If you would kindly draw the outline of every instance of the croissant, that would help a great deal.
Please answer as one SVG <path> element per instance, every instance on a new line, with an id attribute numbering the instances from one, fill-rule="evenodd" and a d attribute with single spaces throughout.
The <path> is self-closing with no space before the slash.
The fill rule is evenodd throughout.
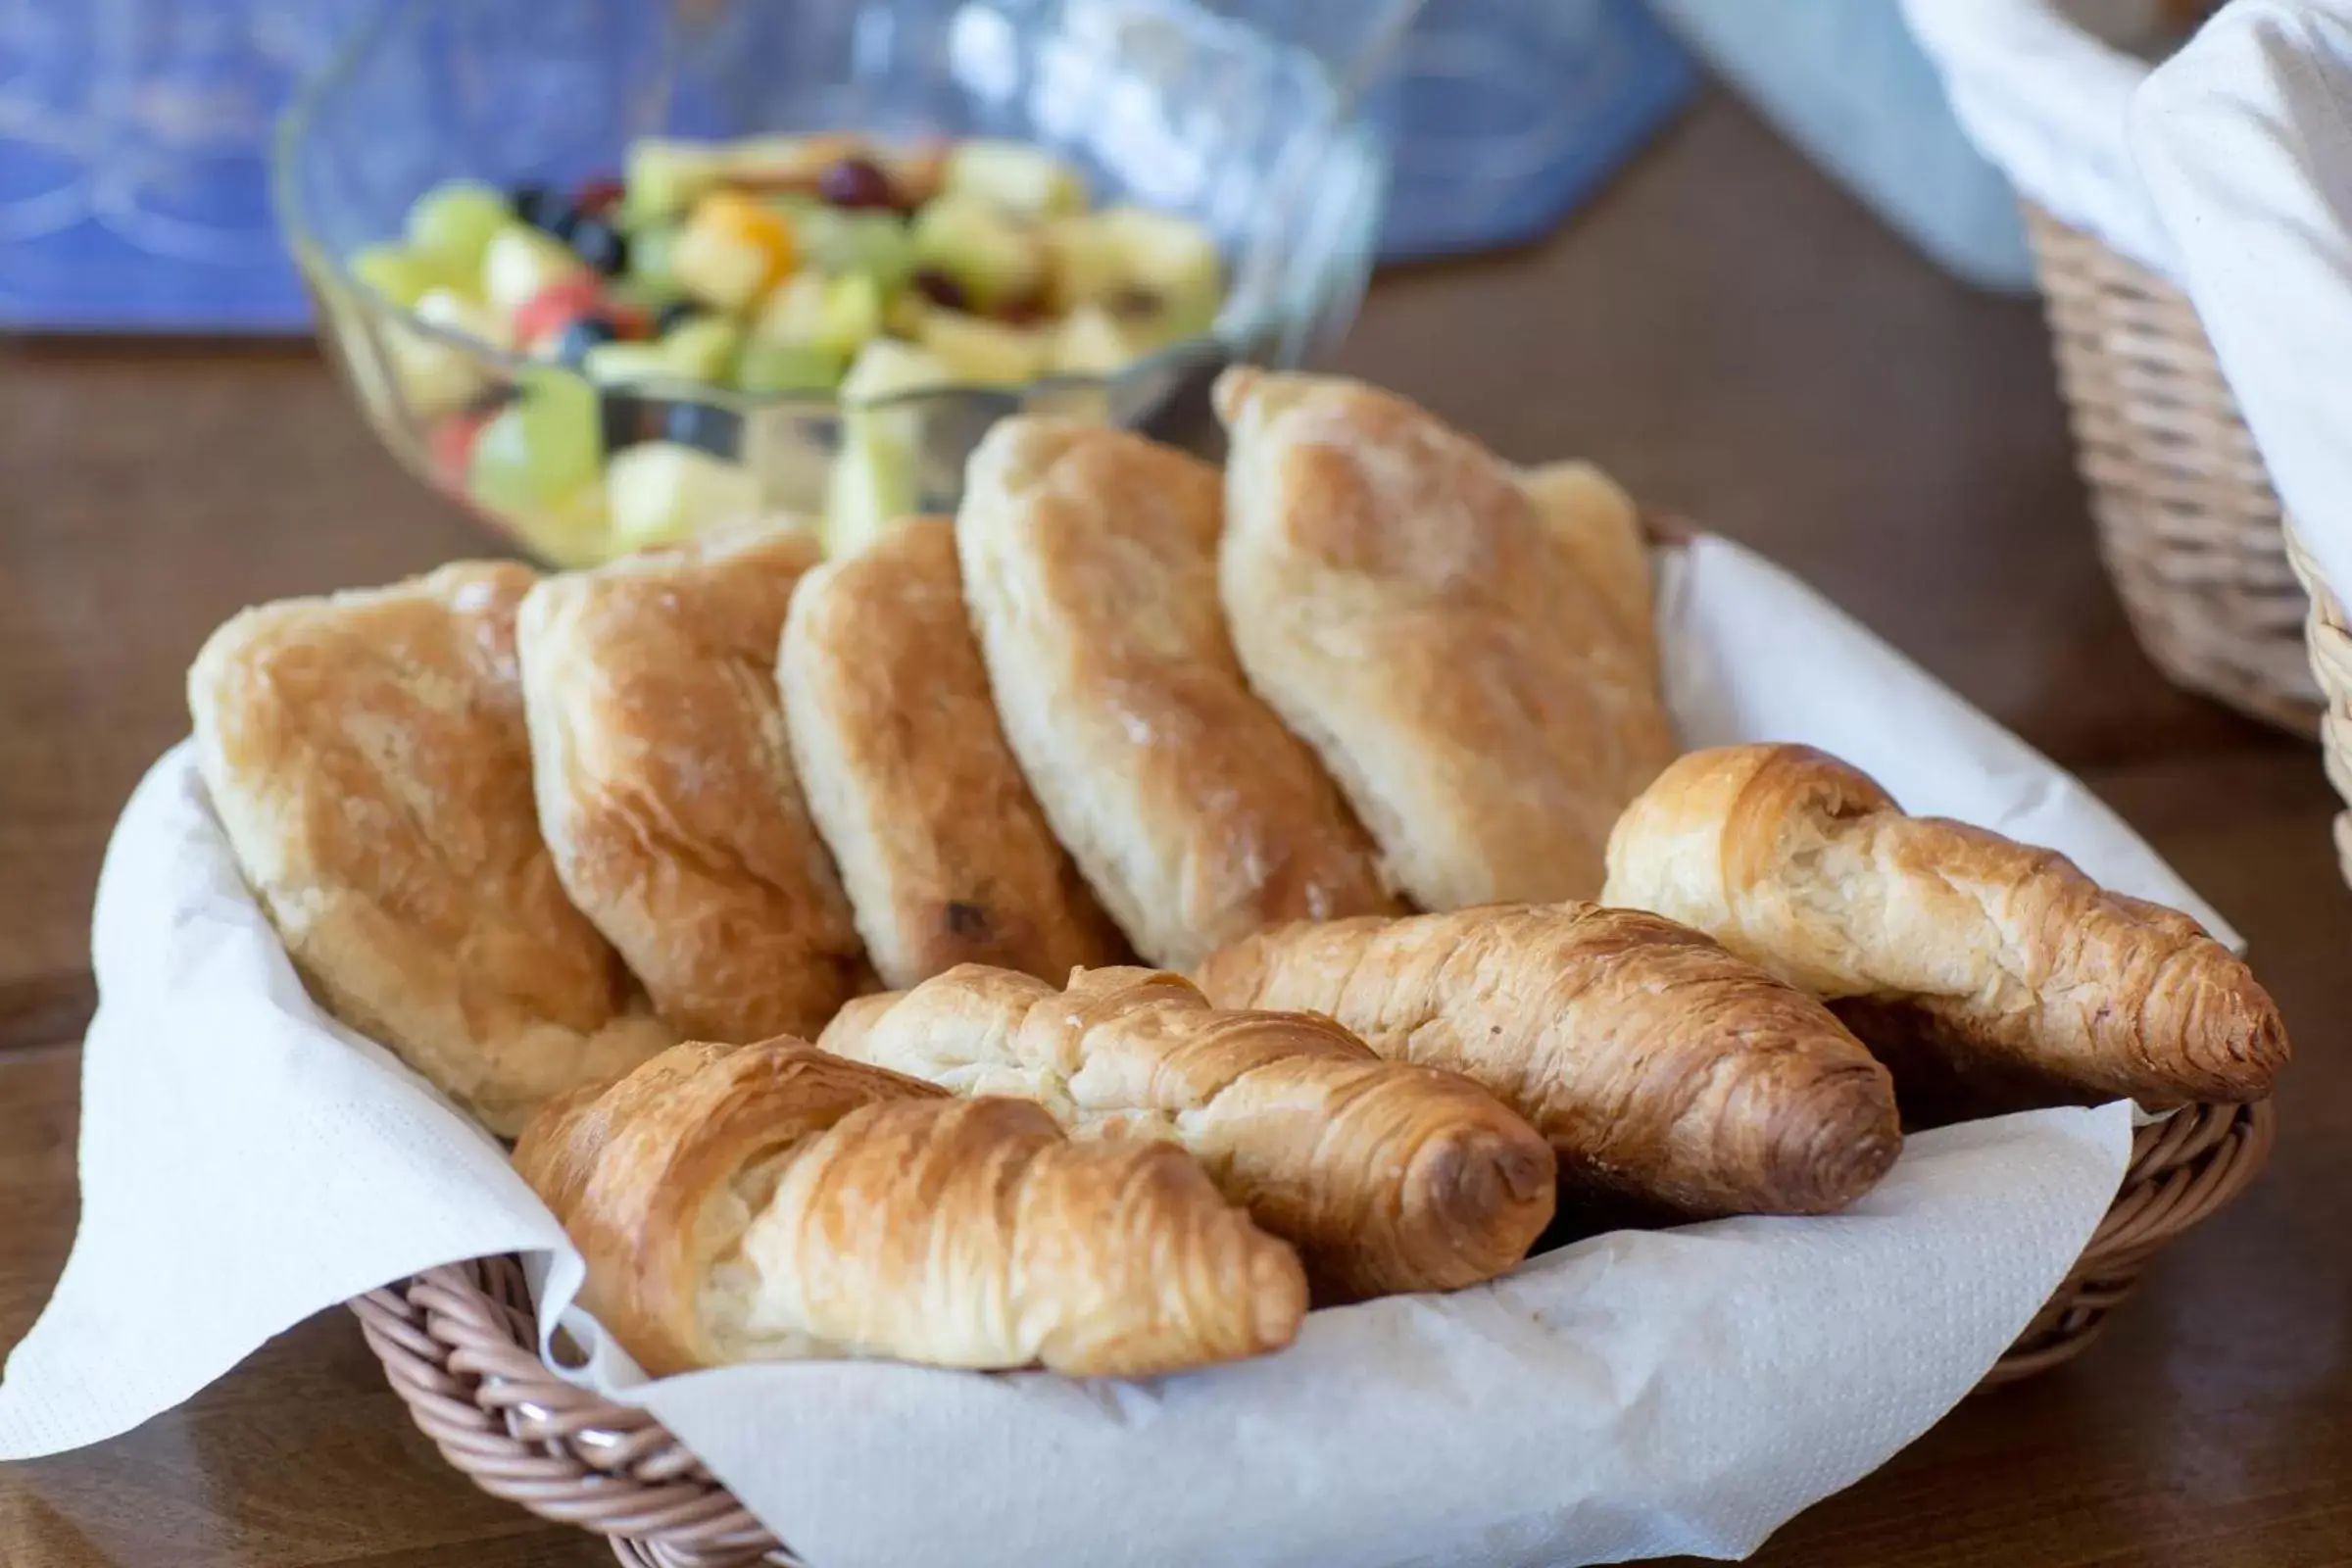
<path id="1" fill-rule="evenodd" d="M 1821 1004 L 1735 957 L 1704 936 L 1647 913 L 1574 904 L 1490 906 L 1392 920 L 1368 917 L 1263 931 L 1221 950 L 1202 967 L 1199 983 L 1219 1005 L 1314 1009 L 1352 1029 L 1385 1057 L 1454 1070 L 1482 1084 L 1532 1123 L 1558 1155 L 1562 1187 L 1588 1198 L 1626 1198 L 1690 1216 L 1835 1211 L 1871 1189 L 1900 1152 L 1900 1130 L 1889 1076 Z"/>
<path id="2" fill-rule="evenodd" d="M 1191 983 L 1172 973 L 1128 967 L 1077 971 L 1066 991 L 1010 971 L 964 964 L 905 993 L 860 999 L 840 1013 L 819 1042 L 825 1048 L 966 1092 L 1015 1094 L 1042 1102 L 1065 1127 L 1173 1138 L 1200 1158 L 1223 1192 L 1271 1231 L 1295 1243 L 1318 1291 L 1330 1298 L 1458 1288 L 1499 1275 L 1519 1261 L 1553 1214 L 1554 1165 L 1541 1137 L 1489 1094 L 1454 1075 L 1384 1061 L 1331 1020 L 1304 1014 L 1214 1009 Z"/>
<path id="3" fill-rule="evenodd" d="M 1675 762 L 1626 812 L 1611 837 L 1606 900 L 1655 910 L 1713 933 L 1730 949 L 1818 996 L 1899 1002 L 1919 1017 L 1918 1043 L 1958 1062 L 2053 1074 L 2081 1089 L 2154 1104 L 2262 1099 L 2290 1051 L 2274 1004 L 2243 964 L 2182 913 L 2104 890 L 2062 856 L 1954 821 L 1907 816 L 1872 778 L 1840 760 L 1801 745 L 1746 745 L 1694 753 Z"/>
<path id="4" fill-rule="evenodd" d="M 648 1371 L 661 1375 L 745 1360 L 869 1355 L 971 1369 L 1042 1365 L 1077 1376 L 1147 1376 L 1280 1348 L 1294 1337 L 1305 1308 L 1305 1283 L 1296 1254 L 1222 1200 L 1195 1162 L 1168 1143 L 1071 1143 L 1040 1107 L 1006 1099 L 952 1100 L 936 1087 L 782 1039 L 753 1046 L 679 1045 L 608 1088 L 553 1101 L 522 1134 L 514 1163 L 564 1223 L 588 1263 L 583 1302 Z"/>

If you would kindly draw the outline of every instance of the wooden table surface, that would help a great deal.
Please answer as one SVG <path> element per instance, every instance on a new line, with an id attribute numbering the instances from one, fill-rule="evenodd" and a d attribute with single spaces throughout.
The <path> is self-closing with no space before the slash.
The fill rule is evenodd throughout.
<path id="1" fill-rule="evenodd" d="M 1789 1524 L 1757 1560 L 1786 1568 L 2316 1566 L 2352 1560 L 2352 1073 L 2338 1021 L 2352 1006 L 2346 894 L 2327 839 L 2332 806 L 2314 752 L 2168 688 L 2135 651 L 2097 563 L 2034 306 L 1975 295 L 1936 274 L 1733 104 L 1708 100 L 1552 242 L 1514 256 L 1385 276 L 1344 355 L 1348 368 L 1417 396 L 1517 459 L 1594 455 L 1640 492 L 1769 551 L 2095 787 L 2243 929 L 2299 1043 L 2273 1171 L 2240 1204 L 2168 1253 L 2109 1334 L 2079 1361 L 2036 1382 L 1970 1400 L 1882 1472 Z M 482 547 L 478 534 L 396 471 L 315 358 L 295 348 L 0 349 L 0 1346 L 33 1321 L 74 1232 L 76 1037 L 92 1001 L 85 937 L 91 888 L 110 821 L 143 767 L 185 729 L 180 675 L 207 629 L 249 601 L 387 579 Z M 610 1560 L 593 1541 L 475 1493 L 414 1433 L 341 1310 L 298 1326 L 186 1406 L 93 1449 L 0 1469 L 0 1563 L 12 1568 L 103 1564 L 581 1565 Z"/>

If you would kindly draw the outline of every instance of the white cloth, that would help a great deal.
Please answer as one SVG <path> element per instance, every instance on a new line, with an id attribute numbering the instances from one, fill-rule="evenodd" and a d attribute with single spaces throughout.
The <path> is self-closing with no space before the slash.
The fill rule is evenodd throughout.
<path id="1" fill-rule="evenodd" d="M 2344 0 L 2237 0 L 2221 11 L 2188 46 L 2153 74 L 2134 102 L 2132 136 L 2149 188 L 2170 228 L 2187 287 L 2286 509 L 2339 598 L 2352 593 L 2352 391 L 2340 369 L 2352 356 L 2352 4 Z"/>
<path id="2" fill-rule="evenodd" d="M 1746 1219 L 1601 1238 L 1536 1259 L 1494 1286 L 1315 1313 L 1293 1349 L 1249 1363 L 1129 1386 L 849 1362 L 733 1368 L 645 1385 L 587 1323 L 594 1381 L 645 1402 L 794 1547 L 822 1568 L 951 1560 L 963 1564 L 1582 1564 L 1671 1552 L 1740 1556 L 1796 1511 L 1880 1465 L 1970 1389 L 2061 1279 L 2108 1205 L 2129 1154 L 2127 1106 L 2006 1117 L 1915 1139 L 1884 1186 L 1845 1214 L 1818 1219 Z M 284 1326 L 371 1287 L 444 1260 L 510 1250 L 539 1254 L 544 1321 L 565 1309 L 580 1278 L 577 1254 L 492 1145 L 381 1051 L 332 1024 L 313 1005 L 237 875 L 183 746 L 158 762 L 123 813 L 99 888 L 95 957 L 102 1002 L 85 1050 L 81 1232 L 56 1295 L 0 1382 L 0 1457 L 45 1452 L 101 1440 L 179 1401 Z M 1916 804 L 2058 845 L 2116 886 L 2220 920 L 2111 813 L 2052 766 L 1790 578 L 1736 546 L 1710 539 L 1670 564 L 1660 612 L 1672 699 L 1690 740 L 1801 738 L 1845 754 Z"/>
<path id="3" fill-rule="evenodd" d="M 2166 276 L 2173 275 L 2173 250 L 2132 166 L 2128 135 L 2129 100 L 2149 72 L 2148 63 L 2104 38 L 2146 30 L 2147 0 L 1902 0 L 1907 21 L 1943 78 L 1955 112 L 1977 147 L 2006 173 L 2020 192 L 2071 225 L 2089 231 L 2126 256 Z"/>

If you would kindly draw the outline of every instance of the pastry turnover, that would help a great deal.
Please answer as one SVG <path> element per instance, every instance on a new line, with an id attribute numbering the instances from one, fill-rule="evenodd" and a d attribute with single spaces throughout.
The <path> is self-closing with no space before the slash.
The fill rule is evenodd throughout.
<path id="1" fill-rule="evenodd" d="M 793 757 L 812 817 L 833 855 L 871 960 L 887 985 L 906 987 L 962 962 L 988 963 L 1059 980 L 1074 967 L 1122 962 L 1126 946 L 1052 832 L 1004 738 L 964 608 L 951 519 L 923 516 L 899 522 L 855 556 L 815 567 L 795 590 L 777 667 Z"/>
<path id="2" fill-rule="evenodd" d="M 746 1360 L 860 1355 L 970 1368 L 1047 1367 L 1079 1376 L 1148 1376 L 1279 1348 L 1294 1337 L 1305 1308 L 1305 1283 L 1295 1253 L 1225 1202 L 1191 1157 L 1167 1143 L 1071 1143 L 1039 1106 L 1008 1099 L 955 1100 L 929 1085 L 783 1040 L 749 1046 L 681 1045 L 602 1093 L 560 1100 L 530 1125 L 514 1155 L 517 1169 L 555 1209 L 588 1263 L 584 1303 L 649 1372 L 665 1374 Z"/>
<path id="3" fill-rule="evenodd" d="M 1138 951 L 1152 962 L 1186 968 L 1222 943 L 1267 923 L 1393 908 L 1377 874 L 1372 847 L 1312 756 L 1249 688 L 1227 633 L 1215 584 L 1220 480 L 1214 467 L 1130 433 L 1035 416 L 999 422 L 972 455 L 956 533 L 967 600 L 1006 737 L 1056 834 Z"/>
<path id="4" fill-rule="evenodd" d="M 784 1032 L 813 1034 L 843 1001 L 871 984 L 849 904 L 806 808 L 792 768 L 774 675 L 777 643 L 795 586 L 819 554 L 803 534 L 782 530 L 731 535 L 542 580 L 521 605 L 518 642 L 541 823 L 569 897 L 621 952 L 668 1024 L 687 1037 L 742 1043 Z"/>
<path id="5" fill-rule="evenodd" d="M 1220 375 L 1213 398 L 1231 436 L 1220 583 L 1235 642 L 1251 684 L 1319 755 L 1379 845 L 1391 876 L 1425 908 L 1597 896 L 1607 834 L 1617 814 L 1675 753 L 1645 623 L 1637 630 L 1618 608 L 1631 591 L 1620 564 L 1596 582 L 1606 529 L 1588 527 L 1557 474 L 1535 486 L 1571 523 L 1548 520 L 1509 466 L 1408 402 L 1350 381 L 1235 368 Z"/>
<path id="6" fill-rule="evenodd" d="M 836 1018 L 819 1043 L 828 1049 L 971 1094 L 1013 1094 L 1041 1102 L 1068 1129 L 1174 1139 L 1199 1157 L 1225 1195 L 1298 1249 L 1320 1295 L 1340 1298 L 1465 1286 L 1498 1275 L 1521 1259 L 1553 1213 L 1554 1164 L 1542 1138 L 1467 1078 L 1385 1061 L 1331 1020 L 1307 1014 L 1216 1009 L 1183 977 L 1137 967 L 1080 972 L 1065 990 L 1005 970 L 964 965 L 901 995 L 860 998 Z"/>
<path id="7" fill-rule="evenodd" d="M 1604 597 L 1623 638 L 1638 652 L 1655 662 L 1655 633 L 1653 596 L 1649 559 L 1637 504 L 1607 473 L 1588 462 L 1562 461 L 1520 471 L 1519 483 L 1557 546 L 1568 552 L 1582 577 Z"/>
<path id="8" fill-rule="evenodd" d="M 1963 1067 L 2052 1076 L 2088 1091 L 2156 1104 L 2263 1098 L 2289 1051 L 2272 1000 L 2239 960 L 2180 912 L 2104 890 L 2062 856 L 1954 821 L 1907 816 L 1876 782 L 1856 768 L 1805 746 L 1749 744 L 1695 753 L 1677 761 L 1626 813 L 1610 845 L 1609 901 L 1657 910 L 1711 932 L 1729 948 L 1818 996 L 1897 1004 L 1915 1017 L 1914 1044 Z"/>
<path id="9" fill-rule="evenodd" d="M 1394 920 L 1366 918 L 1263 931 L 1213 956 L 1199 979 L 1219 1005 L 1314 1009 L 1355 1031 L 1384 1057 L 1455 1070 L 1487 1087 L 1543 1133 L 1559 1158 L 1562 1189 L 1628 1197 L 1692 1216 L 1834 1211 L 1870 1190 L 1899 1153 L 1900 1129 L 1888 1075 L 1819 1003 L 1782 984 L 1699 934 L 1644 912 L 1574 905 L 1491 906 Z"/>
<path id="10" fill-rule="evenodd" d="M 532 810 L 530 759 L 514 658 L 514 609 L 535 578 L 518 564 L 461 564 L 386 588 L 273 604 L 240 613 L 209 638 L 187 677 L 199 769 L 239 863 L 315 995 L 348 1025 L 379 1041 L 497 1132 L 512 1136 L 548 1096 L 629 1069 L 674 1039 L 644 1011 L 615 954 L 564 898 Z"/>

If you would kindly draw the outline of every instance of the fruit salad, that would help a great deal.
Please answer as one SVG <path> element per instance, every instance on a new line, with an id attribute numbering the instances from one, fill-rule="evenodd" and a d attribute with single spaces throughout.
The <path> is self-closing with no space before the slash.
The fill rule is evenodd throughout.
<path id="1" fill-rule="evenodd" d="M 725 410 L 768 394 L 839 398 L 844 410 L 826 512 L 837 548 L 913 504 L 905 421 L 859 416 L 859 405 L 934 387 L 1023 387 L 1054 376 L 1101 377 L 1208 328 L 1225 298 L 1223 262 L 1210 235 L 1193 220 L 1130 205 L 1091 206 L 1081 173 L 1043 148 L 987 138 L 901 147 L 844 133 L 708 142 L 646 138 L 630 148 L 622 174 L 568 190 L 451 180 L 416 201 L 400 239 L 364 248 L 348 260 L 356 280 L 436 331 L 389 330 L 389 367 L 411 408 L 428 419 L 436 478 L 559 561 L 591 560 L 672 541 L 761 508 L 765 488 Z M 706 390 L 721 391 L 710 419 L 679 418 Z M 520 372 L 501 368 L 479 344 L 524 360 Z M 656 386 L 668 407 L 662 419 L 643 416 Z"/>

